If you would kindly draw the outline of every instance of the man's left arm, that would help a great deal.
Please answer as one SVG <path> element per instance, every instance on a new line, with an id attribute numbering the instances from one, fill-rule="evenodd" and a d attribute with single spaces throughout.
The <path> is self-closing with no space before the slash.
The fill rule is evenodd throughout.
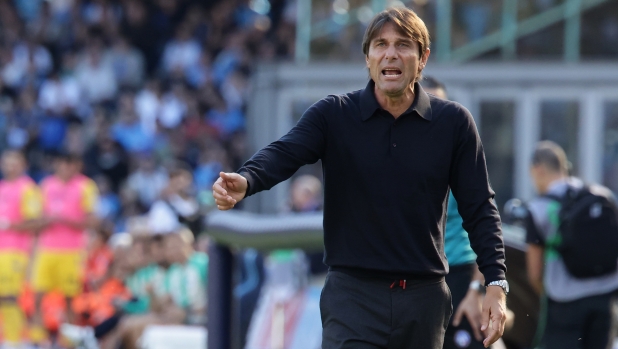
<path id="1" fill-rule="evenodd" d="M 489 183 L 483 147 L 474 120 L 468 110 L 457 104 L 453 108 L 453 113 L 458 114 L 456 119 L 458 123 L 450 174 L 449 183 L 459 207 L 459 211 L 463 219 L 463 228 L 468 232 L 472 248 L 477 256 L 477 262 L 480 272 L 484 275 L 486 287 L 492 281 L 504 280 L 506 271 L 504 242 L 502 238 L 501 223 L 498 211 L 494 201 L 495 194 Z M 492 344 L 502 336 L 506 319 L 506 294 L 500 286 L 489 286 L 483 304 L 481 322 L 481 331 L 488 331 L 488 335 L 483 342 L 486 348 Z"/>

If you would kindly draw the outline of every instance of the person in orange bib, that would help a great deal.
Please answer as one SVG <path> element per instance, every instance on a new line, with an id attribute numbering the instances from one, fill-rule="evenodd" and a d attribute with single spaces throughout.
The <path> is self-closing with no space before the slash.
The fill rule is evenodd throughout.
<path id="1" fill-rule="evenodd" d="M 29 255 L 32 247 L 33 233 L 37 226 L 35 221 L 41 215 L 41 195 L 35 182 L 25 174 L 27 166 L 26 160 L 22 153 L 14 150 L 8 150 L 3 153 L 1 159 L 1 168 L 4 179 L 0 183 L 0 314 L 2 318 L 2 334 L 6 347 L 13 347 L 18 346 L 25 326 L 25 316 L 17 301 L 24 287 L 28 265 Z"/>
<path id="2" fill-rule="evenodd" d="M 35 321 L 39 326 L 42 322 L 41 313 L 41 300 L 44 293 L 52 291 L 59 291 L 65 296 L 67 304 L 71 304 L 72 299 L 83 290 L 83 274 L 85 258 L 86 234 L 86 229 L 95 229 L 98 225 L 98 220 L 94 213 L 98 195 L 98 190 L 93 180 L 81 174 L 82 162 L 80 157 L 72 154 L 60 154 L 55 161 L 55 173 L 42 181 L 41 188 L 43 199 L 43 215 L 40 222 L 42 227 L 38 243 L 38 249 L 34 267 L 32 284 L 37 296 Z M 37 335 L 36 330 L 31 339 L 35 342 L 44 339 L 42 334 Z M 67 322 L 73 322 L 73 314 L 69 306 L 67 312 Z"/>

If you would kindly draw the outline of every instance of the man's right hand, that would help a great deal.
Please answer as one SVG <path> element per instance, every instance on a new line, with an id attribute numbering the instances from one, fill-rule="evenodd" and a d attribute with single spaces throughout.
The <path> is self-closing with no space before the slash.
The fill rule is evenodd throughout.
<path id="1" fill-rule="evenodd" d="M 247 179 L 244 177 L 236 173 L 230 173 L 220 172 L 220 176 L 213 185 L 213 196 L 219 210 L 228 210 L 232 208 L 245 197 L 248 186 Z"/>

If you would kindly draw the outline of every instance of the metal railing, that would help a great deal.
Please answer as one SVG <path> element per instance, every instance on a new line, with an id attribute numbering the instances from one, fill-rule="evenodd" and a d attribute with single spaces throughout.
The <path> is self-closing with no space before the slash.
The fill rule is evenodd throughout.
<path id="1" fill-rule="evenodd" d="M 562 3 L 526 19 L 518 21 L 518 0 L 502 0 L 501 26 L 499 30 L 456 49 L 452 48 L 452 40 L 453 0 L 436 0 L 436 21 L 437 39 L 434 44 L 437 61 L 444 63 L 460 63 L 469 61 L 485 53 L 497 49 L 501 49 L 503 60 L 512 60 L 516 58 L 516 44 L 518 39 L 549 27 L 564 20 L 564 45 L 563 60 L 567 62 L 576 62 L 580 60 L 581 14 L 586 11 L 611 0 L 566 0 Z M 370 4 L 353 9 L 347 9 L 343 13 L 334 13 L 332 18 L 326 19 L 315 23 L 311 22 L 312 8 L 312 0 L 298 0 L 297 7 L 297 18 L 296 51 L 295 57 L 296 63 L 305 64 L 311 59 L 311 41 L 332 34 L 343 27 L 358 24 L 361 19 L 385 9 L 393 1 L 379 0 L 371 0 Z M 339 20 L 340 16 L 345 16 L 344 24 Z"/>

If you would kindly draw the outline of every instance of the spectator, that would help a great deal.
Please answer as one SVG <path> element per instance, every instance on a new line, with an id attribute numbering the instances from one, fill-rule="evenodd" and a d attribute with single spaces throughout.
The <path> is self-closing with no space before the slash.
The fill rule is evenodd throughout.
<path id="1" fill-rule="evenodd" d="M 153 134 L 156 132 L 157 126 L 157 120 L 161 106 L 161 88 L 159 80 L 156 79 L 152 79 L 147 82 L 142 90 L 135 96 L 135 110 L 144 129 L 148 133 Z"/>
<path id="2" fill-rule="evenodd" d="M 22 92 L 19 96 L 19 98 L 14 115 L 6 121 L 6 143 L 10 148 L 19 149 L 23 149 L 32 142 L 32 141 L 36 136 L 36 123 L 42 115 L 41 109 L 36 105 L 35 101 L 34 92 L 30 89 L 29 89 Z"/>
<path id="3" fill-rule="evenodd" d="M 187 69 L 196 65 L 200 59 L 202 49 L 197 41 L 191 37 L 191 32 L 189 27 L 185 24 L 181 24 L 177 29 L 173 40 L 167 43 L 163 55 L 162 67 L 165 73 L 169 74 L 175 71 L 180 71 L 184 76 L 184 73 Z"/>
<path id="4" fill-rule="evenodd" d="M 152 232 L 165 234 L 177 231 L 181 225 L 185 226 L 196 236 L 202 233 L 203 226 L 202 221 L 202 217 L 199 204 L 194 195 L 193 184 L 193 176 L 189 170 L 180 167 L 170 173 L 169 182 L 168 186 L 162 193 L 160 199 L 153 204 L 149 212 L 149 225 Z"/>
<path id="5" fill-rule="evenodd" d="M 109 269 L 113 259 L 113 255 L 112 251 L 108 245 L 108 242 L 113 232 L 110 225 L 111 221 L 103 221 L 99 228 L 89 231 L 86 246 L 86 254 L 87 256 L 85 268 L 85 291 L 99 290 L 107 278 Z"/>
<path id="6" fill-rule="evenodd" d="M 119 35 L 115 40 L 111 49 L 107 52 L 108 58 L 111 62 L 112 67 L 114 71 L 115 77 L 121 87 L 138 88 L 141 84 L 143 80 L 145 71 L 145 64 L 143 54 L 129 43 L 126 37 Z"/>
<path id="7" fill-rule="evenodd" d="M 312 175 L 303 175 L 296 178 L 293 182 L 291 188 L 290 202 L 289 207 L 290 211 L 298 213 L 303 212 L 314 212 L 322 210 L 322 185 L 319 179 Z"/>
<path id="8" fill-rule="evenodd" d="M 194 64 L 190 66 L 185 69 L 185 79 L 190 86 L 194 88 L 199 88 L 203 87 L 206 83 L 210 82 L 212 78 L 212 62 L 211 53 L 203 49 L 200 56 L 198 61 Z"/>
<path id="9" fill-rule="evenodd" d="M 170 266 L 167 277 L 169 287 L 168 291 L 174 303 L 184 309 L 186 313 L 185 323 L 194 324 L 199 324 L 204 325 L 206 322 L 206 294 L 208 275 L 208 257 L 205 253 L 195 251 L 193 247 L 195 234 L 191 231 L 186 229 L 182 229 L 177 232 L 166 236 L 165 245 L 166 257 L 170 264 Z"/>
<path id="10" fill-rule="evenodd" d="M 105 338 L 103 348 L 114 348 L 122 339 L 128 348 L 136 348 L 138 339 L 143 331 L 148 325 L 163 324 L 204 323 L 205 305 L 204 301 L 206 273 L 208 261 L 207 257 L 202 253 L 194 252 L 192 246 L 193 242 L 192 235 L 189 230 L 165 235 L 156 235 L 149 239 L 149 248 L 148 253 L 153 256 L 152 263 L 146 267 L 139 270 L 126 281 L 133 295 L 146 301 L 141 303 L 147 305 L 147 310 L 136 315 L 128 316 L 123 318 L 116 329 Z"/>
<path id="11" fill-rule="evenodd" d="M 243 59 L 243 55 L 245 54 L 243 47 L 243 35 L 239 33 L 228 34 L 225 48 L 217 56 L 213 64 L 213 80 L 217 85 L 222 83 L 230 73 L 234 71 L 241 63 Z"/>
<path id="12" fill-rule="evenodd" d="M 158 62 L 158 49 L 159 41 L 156 34 L 156 29 L 148 15 L 148 11 L 144 2 L 137 0 L 131 0 L 126 2 L 125 11 L 125 15 L 121 24 L 121 32 L 129 39 L 131 43 L 143 52 L 145 57 L 147 73 L 152 73 L 156 69 Z"/>
<path id="13" fill-rule="evenodd" d="M 120 97 L 118 114 L 119 112 L 118 121 L 112 127 L 112 137 L 119 143 L 120 143 L 127 152 L 132 153 L 144 152 L 152 150 L 154 143 L 154 139 L 153 134 L 148 131 L 140 121 L 135 113 L 133 96 L 129 93 L 125 93 Z"/>
<path id="14" fill-rule="evenodd" d="M 241 110 L 244 106 L 247 99 L 247 80 L 243 73 L 239 70 L 234 70 L 225 80 L 221 86 L 221 92 L 224 99 L 227 105 L 231 109 L 237 110 Z"/>
<path id="15" fill-rule="evenodd" d="M 51 6 L 52 6 L 50 1 L 40 1 L 41 4 L 40 9 L 37 13 L 37 17 L 28 23 L 28 32 L 32 35 L 40 39 L 42 44 L 48 47 L 53 47 L 61 42 L 64 47 L 65 41 L 71 35 L 67 35 L 70 29 L 61 21 L 59 17 L 56 17 Z M 35 3 L 38 1 L 20 0 L 21 3 Z"/>
<path id="16" fill-rule="evenodd" d="M 89 46 L 86 49 L 81 60 L 76 69 L 76 73 L 77 79 L 85 93 L 87 100 L 92 103 L 98 103 L 112 100 L 118 90 L 118 83 L 110 60 L 105 58 L 103 50 L 103 44 L 100 38 L 91 38 Z"/>
<path id="17" fill-rule="evenodd" d="M 194 172 L 194 177 L 198 190 L 210 190 L 214 182 L 218 177 L 219 173 L 227 168 L 231 167 L 227 162 L 227 155 L 225 149 L 214 142 L 205 147 L 205 149 L 201 152 L 198 164 Z"/>
<path id="18" fill-rule="evenodd" d="M 82 93 L 81 87 L 78 82 L 73 76 L 69 75 L 61 77 L 59 72 L 53 72 L 48 78 L 43 81 L 40 89 L 38 103 L 40 107 L 54 114 L 62 114 L 74 111 L 77 109 L 81 101 Z M 66 59 L 71 59 L 67 54 Z"/>
<path id="19" fill-rule="evenodd" d="M 99 190 L 99 200 L 97 204 L 96 213 L 101 220 L 107 220 L 113 223 L 120 214 L 121 206 L 120 200 L 117 194 L 111 190 L 111 181 L 104 175 L 100 175 L 94 178 Z"/>
<path id="20" fill-rule="evenodd" d="M 12 64 L 19 81 L 24 84 L 29 80 L 37 82 L 52 70 L 53 66 L 52 57 L 48 49 L 38 43 L 34 39 L 30 38 L 17 43 L 13 49 L 12 54 L 13 54 L 11 64 Z"/>
<path id="21" fill-rule="evenodd" d="M 187 93 L 185 86 L 181 83 L 177 82 L 172 84 L 168 92 L 164 94 L 161 100 L 160 108 L 158 118 L 158 120 L 163 128 L 172 129 L 178 127 L 182 121 L 186 113 L 187 109 L 186 103 Z"/>
<path id="22" fill-rule="evenodd" d="M 128 188 L 137 193 L 140 204 L 147 209 L 158 199 L 160 194 L 168 184 L 168 175 L 164 169 L 157 166 L 156 161 L 149 154 L 145 154 L 140 157 L 138 170 L 131 174 L 128 179 Z"/>
<path id="23" fill-rule="evenodd" d="M 217 130 L 221 138 L 225 139 L 235 132 L 244 130 L 245 124 L 245 117 L 240 109 L 234 109 L 227 105 L 221 96 L 217 95 L 218 96 L 213 96 L 215 105 L 213 107 L 207 114 L 207 120 L 209 124 Z"/>
<path id="24" fill-rule="evenodd" d="M 82 19 L 90 26 L 94 26 L 113 25 L 119 22 L 120 14 L 120 9 L 112 4 L 107 0 L 93 0 L 82 5 L 81 14 Z"/>
<path id="25" fill-rule="evenodd" d="M 166 267 L 166 271 L 161 270 L 156 274 L 151 285 L 146 287 L 150 302 L 150 312 L 144 315 L 127 318 L 120 324 L 121 335 L 126 338 L 126 342 L 130 348 L 136 348 L 137 340 L 147 325 L 156 324 L 183 324 L 190 319 L 199 323 L 203 323 L 203 315 L 205 311 L 204 295 L 205 291 L 205 285 L 202 281 L 203 271 L 206 266 L 203 258 L 198 262 L 187 263 L 192 254 L 192 243 L 191 234 L 184 233 L 184 237 L 175 233 L 167 235 L 161 240 L 155 240 L 152 245 L 157 246 L 153 252 L 159 253 L 163 257 L 159 260 Z"/>
<path id="26" fill-rule="evenodd" d="M 38 145 L 44 152 L 53 153 L 60 151 L 64 142 L 68 126 L 68 119 L 62 115 L 51 113 L 44 113 L 38 121 Z"/>
<path id="27" fill-rule="evenodd" d="M 129 159 L 127 154 L 123 147 L 109 136 L 103 129 L 97 137 L 96 141 L 86 152 L 84 157 L 85 167 L 85 173 L 92 177 L 100 174 L 105 176 L 110 182 L 110 188 L 113 192 L 118 193 L 120 188 L 120 184 L 129 176 Z"/>

